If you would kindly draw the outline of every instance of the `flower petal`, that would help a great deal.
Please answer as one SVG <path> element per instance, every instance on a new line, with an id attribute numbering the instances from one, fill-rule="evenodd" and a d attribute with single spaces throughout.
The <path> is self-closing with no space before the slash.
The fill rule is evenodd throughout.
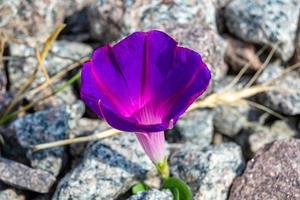
<path id="1" fill-rule="evenodd" d="M 108 108 L 103 104 L 99 100 L 99 108 L 101 113 L 103 117 L 111 127 L 124 131 L 131 132 L 156 132 L 166 130 L 169 126 L 168 122 L 164 123 L 146 124 L 142 124 L 137 121 L 134 117 L 129 117 L 127 118 L 123 116 L 116 113 Z"/>
<path id="2" fill-rule="evenodd" d="M 113 52 L 118 63 L 122 68 L 123 73 L 126 78 L 128 85 L 130 85 L 129 92 L 135 107 L 140 108 L 147 104 L 156 95 L 156 91 L 160 88 L 165 76 L 170 68 L 172 63 L 174 50 L 177 45 L 176 41 L 166 34 L 162 32 L 153 30 L 155 31 L 143 32 L 137 32 L 132 34 L 117 44 L 113 48 Z"/>
<path id="3" fill-rule="evenodd" d="M 173 66 L 168 75 L 166 75 L 165 83 L 162 86 L 161 90 L 157 96 L 157 99 L 155 100 L 159 106 L 157 110 L 163 113 L 164 120 L 169 121 L 173 119 L 174 124 L 179 116 L 183 114 L 188 107 L 205 91 L 208 86 L 211 77 L 209 69 L 206 65 L 202 60 L 200 55 L 196 52 L 186 48 L 177 47 L 176 54 L 173 61 Z"/>
<path id="4" fill-rule="evenodd" d="M 81 86 L 80 95 L 82 100 L 86 103 L 88 107 L 100 117 L 102 118 L 102 115 L 98 105 L 98 100 L 102 97 L 100 88 L 96 87 L 98 86 L 96 80 L 91 72 L 92 63 L 89 61 L 85 63 L 84 62 L 83 67 L 81 73 Z"/>
<path id="5" fill-rule="evenodd" d="M 127 83 L 126 77 L 124 77 L 123 71 L 123 67 L 119 66 L 114 55 L 110 46 L 106 45 L 101 48 L 96 49 L 92 57 L 92 65 L 90 69 L 92 75 L 90 78 L 94 80 L 97 84 L 95 87 L 100 95 L 98 99 L 101 99 L 101 102 L 111 109 L 120 114 L 126 116 L 130 116 L 131 111 L 132 107 L 131 98 L 128 92 L 129 90 Z"/>

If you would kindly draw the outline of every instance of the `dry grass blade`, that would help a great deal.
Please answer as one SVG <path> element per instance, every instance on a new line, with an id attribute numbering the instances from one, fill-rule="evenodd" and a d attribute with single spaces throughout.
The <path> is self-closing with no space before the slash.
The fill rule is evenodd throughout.
<path id="1" fill-rule="evenodd" d="M 277 49 L 277 45 L 273 48 L 272 49 L 265 61 L 261 67 L 254 75 L 249 81 L 246 85 L 245 87 L 247 88 L 253 85 L 253 84 L 257 79 L 262 72 L 270 62 L 274 54 Z"/>
<path id="2" fill-rule="evenodd" d="M 286 118 L 278 113 L 263 105 L 252 101 L 246 100 L 245 100 L 249 105 L 256 108 L 266 112 L 282 120 L 286 120 Z"/>
<path id="3" fill-rule="evenodd" d="M 50 79 L 48 72 L 44 65 L 44 60 L 42 60 L 41 55 L 37 48 L 35 50 L 37 61 L 38 59 L 38 64 L 39 68 L 42 72 L 46 79 L 46 81 L 47 85 L 51 86 Z"/>
<path id="4" fill-rule="evenodd" d="M 15 97 L 9 105 L 4 112 L 3 116 L 2 118 L 11 111 L 14 106 L 19 102 L 20 98 L 20 97 L 30 86 L 33 81 L 34 81 L 39 68 L 39 66 L 41 62 L 40 61 L 37 65 L 37 66 L 32 74 L 22 86 L 18 92 L 17 93 Z M 46 41 L 42 50 L 40 54 L 40 60 L 44 61 L 49 50 L 52 46 L 53 43 L 65 26 L 66 25 L 62 24 L 55 29 Z"/>
<path id="5" fill-rule="evenodd" d="M 70 71 L 76 68 L 81 65 L 85 62 L 89 60 L 91 58 L 87 57 L 85 57 L 70 65 L 63 70 L 59 72 L 53 76 L 49 79 L 49 83 L 51 84 L 56 81 L 63 77 L 64 76 Z M 29 98 L 34 96 L 34 95 L 38 93 L 44 89 L 47 88 L 48 84 L 47 82 L 46 82 L 33 89 L 26 94 Z"/>
<path id="6" fill-rule="evenodd" d="M 232 81 L 224 90 L 228 90 L 233 88 L 238 82 L 248 69 L 250 66 L 250 62 L 248 62 L 239 72 Z M 258 57 L 266 50 L 268 46 L 266 45 L 264 45 L 256 54 L 257 58 Z"/>
<path id="7" fill-rule="evenodd" d="M 30 109 L 34 106 L 43 101 L 58 93 L 62 91 L 68 86 L 72 84 L 80 78 L 80 71 L 79 70 L 74 76 L 61 86 L 52 90 L 51 93 L 44 96 L 39 99 L 28 104 L 14 112 L 1 118 L 0 123 L 0 125 L 2 125 L 13 119 L 20 113 L 26 111 Z"/>
<path id="8" fill-rule="evenodd" d="M 290 66 L 286 69 L 277 77 L 268 81 L 267 80 L 264 84 L 263 82 L 263 85 L 271 85 L 275 83 L 275 82 L 280 80 L 282 78 L 287 75 L 291 72 L 296 70 L 300 68 L 300 62 L 299 62 L 295 64 L 291 66 Z"/>
<path id="9" fill-rule="evenodd" d="M 62 140 L 50 143 L 48 143 L 37 145 L 33 147 L 33 151 L 37 151 L 49 148 L 66 145 L 77 143 L 92 141 L 94 141 L 108 137 L 118 134 L 122 133 L 123 132 L 115 129 L 108 129 L 108 130 L 92 135 L 88 136 L 75 138 L 71 139 Z"/>

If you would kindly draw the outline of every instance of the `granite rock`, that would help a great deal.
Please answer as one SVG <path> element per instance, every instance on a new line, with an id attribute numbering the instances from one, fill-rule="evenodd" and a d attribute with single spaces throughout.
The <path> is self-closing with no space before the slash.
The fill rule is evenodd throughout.
<path id="1" fill-rule="evenodd" d="M 38 41 L 42 42 L 49 36 L 50 32 L 54 29 L 57 24 L 63 23 L 63 19 L 65 14 L 63 6 L 60 0 L 33 0 L 29 1 L 17 0 L 2 0 L 0 3 L 0 29 L 4 31 L 9 34 L 13 35 L 18 38 L 24 40 L 25 38 L 28 43 L 32 43 Z"/>
<path id="2" fill-rule="evenodd" d="M 1 94 L 1 91 L 0 94 L 0 114 L 1 112 L 0 116 L 1 116 L 3 110 L 3 113 L 5 108 L 6 108 L 13 98 L 13 94 L 10 92 L 5 92 Z"/>
<path id="3" fill-rule="evenodd" d="M 3 97 L 4 92 L 5 93 L 7 85 L 7 78 L 5 72 L 4 66 L 1 60 L 0 61 L 0 99 L 2 95 Z M 1 42 L 0 44 L 1 46 Z"/>
<path id="4" fill-rule="evenodd" d="M 270 199 L 279 200 L 283 199 L 290 200 L 295 200 L 300 199 L 300 187 L 299 189 L 300 177 L 300 139 L 289 139 L 287 140 L 280 140 L 270 144 L 266 145 L 258 151 L 254 157 L 249 161 L 248 161 L 246 169 L 242 175 L 234 180 L 229 196 L 229 200 L 243 200 L 266 199 Z"/>
<path id="5" fill-rule="evenodd" d="M 294 71 L 290 72 L 286 75 L 280 78 L 273 84 L 273 85 L 280 90 L 270 91 L 263 93 L 258 96 L 259 101 L 264 105 L 280 113 L 288 115 L 293 115 L 300 114 L 300 75 L 299 71 Z M 264 83 L 278 77 L 283 73 L 284 69 L 280 64 L 280 62 L 275 62 L 269 64 L 258 79 L 257 83 Z"/>
<path id="6" fill-rule="evenodd" d="M 45 193 L 49 192 L 50 189 L 53 184 L 56 180 L 54 176 L 47 172 L 37 169 L 33 169 L 26 166 L 22 164 L 9 160 L 2 158 L 0 158 L 0 180 L 9 185 L 11 185 L 19 188 L 37 192 L 40 193 Z"/>
<path id="7" fill-rule="evenodd" d="M 78 137 L 90 135 L 106 130 L 110 128 L 108 124 L 104 121 L 102 121 L 98 119 L 81 118 L 77 121 L 77 125 L 76 128 L 72 129 L 69 134 L 70 139 Z M 86 149 L 87 144 L 85 143 L 78 143 L 76 144 L 71 144 L 70 147 L 70 153 L 71 155 L 74 159 L 74 164 L 78 163 L 83 158 L 85 149 Z"/>
<path id="8" fill-rule="evenodd" d="M 65 164 L 67 155 L 63 147 L 60 147 L 34 152 L 31 151 L 32 146 L 43 143 L 50 142 L 58 140 L 65 139 L 70 129 L 76 127 L 76 120 L 80 118 L 84 111 L 84 107 L 82 102 L 78 102 L 78 103 L 71 106 L 63 107 L 63 106 L 43 111 L 40 111 L 33 114 L 27 115 L 24 117 L 16 120 L 11 126 L 14 131 L 19 142 L 23 148 L 27 149 L 27 157 L 30 161 L 32 167 L 44 170 L 56 176 L 58 175 L 61 169 Z"/>
<path id="9" fill-rule="evenodd" d="M 179 177 L 189 184 L 192 190 L 195 199 L 200 200 L 226 200 L 233 179 L 240 174 L 244 166 L 242 154 L 240 147 L 233 143 L 225 143 L 217 146 L 209 146 L 202 149 L 195 145 L 187 145 L 172 155 L 170 159 L 171 172 L 175 177 Z"/>
<path id="10" fill-rule="evenodd" d="M 93 38 L 106 41 L 110 41 L 118 39 L 121 35 L 125 35 L 133 32 L 137 30 L 143 30 L 151 28 L 160 28 L 156 26 L 168 23 L 174 23 L 178 25 L 183 24 L 192 23 L 193 25 L 198 24 L 204 24 L 211 27 L 214 30 L 216 30 L 215 19 L 215 8 L 212 1 L 196 0 L 187 1 L 181 0 L 167 1 L 153 0 L 155 1 L 145 0 L 127 0 L 123 1 L 105 0 L 98 0 L 90 6 L 88 12 L 91 34 Z"/>
<path id="11" fill-rule="evenodd" d="M 213 123 L 216 130 L 217 131 L 223 134 L 231 137 L 236 135 L 246 126 L 248 121 L 247 118 L 250 108 L 247 104 L 242 104 L 238 105 L 229 105 L 219 106 L 214 109 L 214 112 Z"/>
<path id="12" fill-rule="evenodd" d="M 162 191 L 155 189 L 153 189 L 148 191 L 137 193 L 139 194 L 134 195 L 127 200 L 173 200 L 173 196 L 171 192 L 168 190 L 162 190 Z"/>
<path id="13" fill-rule="evenodd" d="M 80 164 L 65 176 L 60 182 L 53 197 L 53 200 L 82 199 L 112 199 L 116 198 L 121 194 L 126 192 L 139 179 L 143 179 L 148 172 L 153 169 L 153 165 L 140 146 L 137 141 L 134 134 L 128 133 L 122 133 L 122 134 L 91 143 L 88 146 L 83 160 Z"/>
<path id="14" fill-rule="evenodd" d="M 276 140 L 284 139 L 288 139 L 293 137 L 297 135 L 297 134 L 296 130 L 293 130 L 285 121 L 277 120 L 270 128 L 268 127 L 260 126 L 256 126 L 252 128 L 251 129 L 252 134 L 250 135 L 249 140 L 250 148 L 252 152 L 255 152 L 266 144 L 270 143 Z"/>
<path id="15" fill-rule="evenodd" d="M 202 147 L 209 145 L 212 141 L 213 133 L 213 112 L 210 110 L 196 110 L 185 114 L 177 121 L 176 126 L 182 137 L 185 142 L 193 143 L 198 145 Z"/>
<path id="16" fill-rule="evenodd" d="M 294 52 L 295 48 L 294 42 L 296 38 L 297 25 L 300 9 L 300 5 L 298 0 L 267 0 L 263 1 L 251 0 L 234 0 L 226 7 L 225 14 L 226 25 L 229 31 L 236 36 L 248 42 L 259 44 L 266 44 L 274 48 L 278 45 L 277 52 L 280 56 L 282 60 L 287 61 L 291 58 Z M 286 24 L 290 24 L 287 27 Z"/>
<path id="17" fill-rule="evenodd" d="M 92 49 L 91 47 L 85 44 L 75 42 L 61 41 L 55 41 L 50 52 L 46 58 L 43 66 L 47 69 L 49 76 L 52 76 L 59 72 L 69 65 L 75 62 L 73 60 L 78 60 L 83 57 L 87 56 L 91 53 Z M 35 68 L 37 64 L 37 60 L 34 53 L 34 49 L 25 45 L 12 43 L 9 46 L 11 56 L 16 56 L 21 58 L 19 59 L 11 60 L 8 64 L 9 77 L 11 81 L 11 91 L 16 91 L 23 85 L 25 80 L 33 73 Z M 39 70 L 34 81 L 31 86 L 34 87 L 42 83 L 46 80 L 41 70 Z"/>
<path id="18" fill-rule="evenodd" d="M 249 113 L 251 109 L 249 105 L 245 103 L 241 102 L 238 103 L 229 105 L 225 105 L 219 106 L 214 109 L 214 114 L 213 121 L 214 127 L 217 132 L 221 133 L 230 137 L 237 135 L 246 125 L 247 127 L 248 117 Z M 221 92 L 233 81 L 234 77 L 232 76 L 228 76 L 216 84 L 214 86 L 214 92 Z M 244 77 L 246 78 L 241 79 L 238 83 L 233 86 L 232 86 L 231 90 L 236 91 L 242 89 L 247 82 L 248 81 L 248 77 Z"/>
<path id="19" fill-rule="evenodd" d="M 124 26 L 121 27 L 126 30 L 122 32 L 132 32 L 135 30 L 140 29 L 147 30 L 152 29 L 163 28 L 172 24 L 176 25 L 193 24 L 194 26 L 201 25 L 207 26 L 216 31 L 216 10 L 214 4 L 212 0 L 196 0 L 186 1 L 182 0 L 162 1 L 158 0 L 154 1 L 140 1 L 136 0 L 126 11 L 124 17 Z"/>
<path id="20" fill-rule="evenodd" d="M 22 194 L 18 192 L 14 189 L 12 188 L 8 188 L 2 189 L 0 185 L 0 200 L 25 200 L 25 195 Z"/>

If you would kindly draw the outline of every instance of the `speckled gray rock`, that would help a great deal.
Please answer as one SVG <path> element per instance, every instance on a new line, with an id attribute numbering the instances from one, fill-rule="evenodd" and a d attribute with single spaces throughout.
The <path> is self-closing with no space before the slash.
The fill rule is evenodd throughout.
<path id="1" fill-rule="evenodd" d="M 246 104 L 243 104 L 239 105 L 228 105 L 220 106 L 214 109 L 214 114 L 213 123 L 216 130 L 221 133 L 228 136 L 234 136 L 238 134 L 247 124 L 248 120 L 247 121 L 247 116 L 250 109 L 250 107 Z"/>
<path id="2" fill-rule="evenodd" d="M 85 136 L 93 134 L 106 130 L 110 128 L 108 124 L 104 121 L 102 121 L 98 119 L 80 118 L 77 123 L 77 124 L 76 128 L 71 130 L 69 134 L 69 138 L 73 138 L 78 137 Z M 87 143 L 79 143 L 75 144 L 71 144 L 70 147 L 70 153 L 73 158 L 73 163 L 71 164 L 75 165 L 83 159 L 85 148 L 86 150 Z"/>
<path id="3" fill-rule="evenodd" d="M 242 103 L 236 103 L 238 104 L 230 105 L 225 105 L 216 107 L 214 110 L 213 125 L 214 123 L 215 130 L 223 134 L 231 137 L 236 135 L 247 125 L 248 119 L 248 114 L 250 111 L 250 107 L 248 104 Z M 219 92 L 221 91 L 233 81 L 234 77 L 230 76 L 228 76 L 216 84 L 214 86 L 214 92 Z M 234 91 L 242 88 L 247 82 L 247 78 L 241 80 L 234 86 L 232 88 Z"/>
<path id="4" fill-rule="evenodd" d="M 297 132 L 290 127 L 285 121 L 281 121 L 279 120 L 274 123 L 270 128 L 262 126 L 256 126 L 252 128 L 251 129 L 252 134 L 250 135 L 249 140 L 250 148 L 252 152 L 255 152 L 266 144 L 270 143 L 276 140 L 284 139 L 288 139 L 293 137 L 296 136 Z"/>
<path id="5" fill-rule="evenodd" d="M 117 39 L 122 35 L 131 33 L 137 30 L 143 30 L 151 28 L 157 28 L 163 24 L 170 23 L 174 23 L 178 25 L 190 23 L 197 24 L 206 24 L 216 31 L 215 18 L 215 9 L 212 1 L 202 0 L 193 0 L 189 1 L 179 0 L 170 1 L 152 0 L 127 0 L 123 1 L 105 0 L 97 0 L 96 3 L 92 4 L 87 12 L 89 17 L 91 34 L 95 39 L 104 40 L 113 40 Z"/>
<path id="6" fill-rule="evenodd" d="M 65 139 L 70 129 L 76 127 L 76 120 L 81 117 L 84 111 L 84 107 L 82 102 L 78 102 L 78 103 L 71 106 L 63 107 L 59 107 L 43 111 L 37 112 L 16 120 L 11 126 L 15 131 L 18 141 L 21 145 L 23 147 L 27 149 L 27 156 L 30 161 L 32 167 L 44 170 L 56 176 L 58 175 L 61 169 L 64 165 L 66 160 L 66 154 L 63 147 L 59 147 L 40 151 L 36 152 L 32 152 L 31 149 L 33 145 Z"/>
<path id="7" fill-rule="evenodd" d="M 202 149 L 199 148 L 195 145 L 188 145 L 176 152 L 170 159 L 171 171 L 173 175 L 179 177 L 188 183 L 192 190 L 195 199 L 200 200 L 226 200 L 230 186 L 234 178 L 242 172 L 244 166 L 242 154 L 240 147 L 233 143 L 225 143 L 217 146 L 209 146 Z"/>
<path id="8" fill-rule="evenodd" d="M 6 108 L 13 98 L 13 94 L 10 92 L 5 92 L 1 94 L 1 91 L 0 94 L 0 112 L 1 114 L 3 110 L 4 112 L 5 107 Z"/>
<path id="9" fill-rule="evenodd" d="M 86 7 L 92 4 L 95 0 L 71 0 L 69 1 L 63 1 L 62 4 L 64 7 L 65 15 L 68 16 L 73 14 L 78 11 L 79 11 L 85 7 Z"/>
<path id="10" fill-rule="evenodd" d="M 55 41 L 50 53 L 48 54 L 44 63 L 44 67 L 47 69 L 49 76 L 52 76 L 74 62 L 74 61 L 79 59 L 90 54 L 92 50 L 90 46 L 80 43 L 64 41 Z M 37 60 L 34 53 L 34 49 L 24 45 L 17 44 L 11 43 L 9 46 L 10 52 L 12 56 L 23 57 L 27 57 L 23 59 L 22 58 L 14 60 L 9 61 L 8 67 L 9 77 L 11 81 L 11 91 L 17 91 L 24 83 L 27 79 L 33 72 L 37 64 Z M 32 84 L 32 88 L 40 84 L 46 80 L 41 70 L 38 71 L 35 81 L 34 80 Z"/>
<path id="11" fill-rule="evenodd" d="M 210 110 L 196 110 L 185 114 L 177 121 L 176 126 L 182 136 L 184 141 L 193 143 L 198 145 L 202 147 L 209 145 L 212 141 L 213 133 L 213 112 Z"/>
<path id="12" fill-rule="evenodd" d="M 285 61 L 289 60 L 292 56 L 295 49 L 295 45 L 294 43 L 296 35 L 298 19 L 300 10 L 300 5 L 298 0 L 233 0 L 226 8 L 225 14 L 226 22 L 229 31 L 235 35 L 246 41 L 261 44 L 267 44 L 273 47 L 275 47 L 278 42 L 279 45 L 277 51 L 281 58 Z"/>
<path id="13" fill-rule="evenodd" d="M 280 113 L 288 115 L 293 115 L 300 114 L 300 75 L 299 70 L 297 71 L 291 72 L 286 75 L 278 80 L 274 85 L 274 86 L 280 90 L 276 91 L 270 91 L 263 93 L 258 96 L 261 103 L 266 106 Z M 268 65 L 267 67 L 258 79 L 258 83 L 263 83 L 270 80 L 280 76 L 283 73 L 284 69 L 279 62 L 275 62 Z"/>
<path id="14" fill-rule="evenodd" d="M 33 191 L 41 193 L 47 193 L 50 189 L 50 188 L 56 180 L 56 178 L 49 173 L 38 169 L 33 169 L 26 166 L 22 164 L 9 160 L 2 158 L 0 158 L 0 180 L 9 185 L 11 185 L 19 188 Z"/>
<path id="15" fill-rule="evenodd" d="M 247 163 L 247 167 L 242 176 L 236 178 L 233 183 L 228 200 L 248 200 L 265 199 L 284 200 L 282 199 L 291 200 L 296 200 L 300 199 L 300 189 L 299 185 L 300 181 L 300 139 L 290 139 L 288 140 L 280 140 L 266 146 L 258 151 L 254 157 Z"/>
<path id="16" fill-rule="evenodd" d="M 124 21 L 123 32 L 132 32 L 138 29 L 147 29 L 147 30 L 155 28 L 155 29 L 164 27 L 175 23 L 176 25 L 193 24 L 195 27 L 199 24 L 207 26 L 216 31 L 216 22 L 215 18 L 216 14 L 216 10 L 212 0 L 192 0 L 188 1 L 182 0 L 162 1 L 158 0 L 152 1 L 142 1 L 136 0 L 129 8 L 125 13 L 124 17 Z"/>
<path id="17" fill-rule="evenodd" d="M 21 194 L 18 194 L 14 189 L 10 188 L 3 190 L 0 191 L 0 200 L 25 200 L 25 196 Z"/>
<path id="18" fill-rule="evenodd" d="M 87 148 L 85 156 L 82 162 L 61 180 L 52 199 L 55 200 L 82 199 L 92 199 L 96 200 L 105 199 L 114 199 L 121 194 L 127 191 L 138 179 L 142 179 L 148 171 L 152 170 L 154 167 L 150 160 L 145 154 L 140 145 L 137 141 L 134 134 L 130 133 L 123 133 L 119 135 L 99 141 L 91 143 Z"/>
<path id="19" fill-rule="evenodd" d="M 155 189 L 153 189 L 148 191 L 142 192 L 141 192 L 129 198 L 128 200 L 173 200 L 173 196 L 171 192 L 168 190 L 162 190 L 162 191 Z"/>
<path id="20" fill-rule="evenodd" d="M 29 1 L 17 0 L 2 0 L 0 3 L 0 29 L 1 29 L 10 34 L 12 34 L 16 37 L 21 39 L 25 39 L 29 42 L 33 42 L 38 41 L 43 42 L 58 24 L 63 23 L 63 19 L 65 14 L 63 4 L 58 0 L 33 0 Z"/>
<path id="21" fill-rule="evenodd" d="M 6 76 L 4 67 L 2 61 L 0 61 L 0 99 L 2 95 L 3 97 L 4 92 L 5 94 L 7 83 L 7 78 Z"/>

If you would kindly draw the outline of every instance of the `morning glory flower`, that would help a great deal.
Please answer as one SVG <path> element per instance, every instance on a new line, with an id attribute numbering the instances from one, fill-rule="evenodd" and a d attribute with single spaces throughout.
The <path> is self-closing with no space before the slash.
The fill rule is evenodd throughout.
<path id="1" fill-rule="evenodd" d="M 198 53 L 190 49 L 178 46 L 178 44 L 173 38 L 160 31 L 154 30 L 147 32 L 135 32 L 113 46 L 107 45 L 97 49 L 93 53 L 91 60 L 87 62 L 83 65 L 82 74 L 81 97 L 88 107 L 94 111 L 98 116 L 106 121 L 112 127 L 124 131 L 135 133 L 146 153 L 159 170 L 164 176 L 168 176 L 168 169 L 166 163 L 164 130 L 172 128 L 178 119 L 186 110 L 207 88 L 211 77 L 210 72 Z"/>

